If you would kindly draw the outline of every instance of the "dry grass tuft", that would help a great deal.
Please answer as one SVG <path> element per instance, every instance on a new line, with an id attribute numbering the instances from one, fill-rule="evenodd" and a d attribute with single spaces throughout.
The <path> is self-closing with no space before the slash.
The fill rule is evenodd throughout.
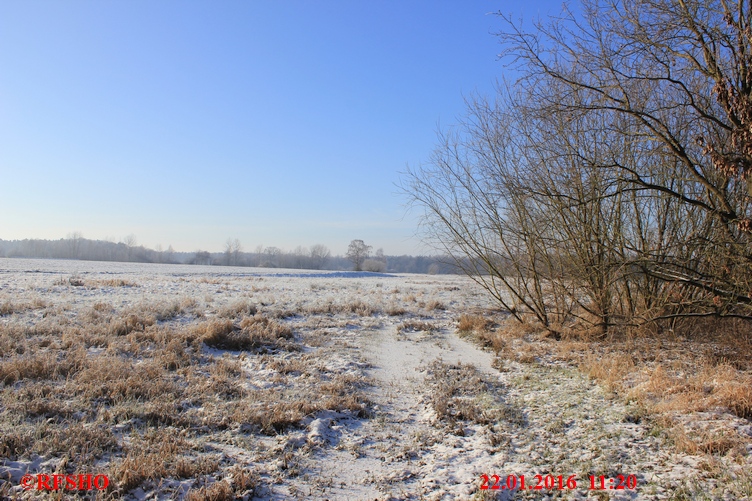
<path id="1" fill-rule="evenodd" d="M 12 303 L 10 301 L 6 301 L 1 304 L 0 305 L 0 316 L 5 316 L 13 314 L 16 310 L 16 306 Z"/>
<path id="2" fill-rule="evenodd" d="M 200 324 L 194 329 L 206 345 L 214 348 L 232 350 L 259 350 L 280 349 L 293 350 L 297 347 L 289 341 L 293 338 L 293 332 L 288 326 L 260 314 L 244 318 L 237 324 L 228 319 L 216 319 Z"/>
<path id="3" fill-rule="evenodd" d="M 589 376 L 604 384 L 609 391 L 613 391 L 619 389 L 626 376 L 633 372 L 635 366 L 631 357 L 623 353 L 616 353 L 603 356 L 599 356 L 588 354 L 585 359 L 580 365 L 580 369 Z"/>
<path id="4" fill-rule="evenodd" d="M 360 316 L 367 317 L 365 316 L 370 316 L 377 311 L 371 306 L 358 299 L 344 306 L 343 310 L 346 312 L 355 313 Z"/>
<path id="5" fill-rule="evenodd" d="M 57 362 L 55 354 L 51 352 L 42 352 L 24 356 L 20 356 L 9 358 L 4 358 L 0 360 L 0 382 L 6 385 L 11 385 L 15 382 L 28 379 L 32 380 L 49 379 L 56 379 L 57 375 Z"/>
<path id="6" fill-rule="evenodd" d="M 139 285 L 134 282 L 128 280 L 122 279 L 106 279 L 88 282 L 89 285 L 94 286 L 117 287 L 137 287 Z"/>
<path id="7" fill-rule="evenodd" d="M 23 454 L 29 451 L 33 442 L 32 431 L 16 429 L 14 430 L 8 430 L 0 435 L 0 456 L 12 460 L 17 459 L 19 455 Z"/>
<path id="8" fill-rule="evenodd" d="M 0 317 L 15 314 L 19 314 L 31 310 L 40 310 L 49 307 L 49 304 L 41 298 L 36 298 L 31 301 L 19 302 L 14 302 L 10 300 L 6 300 L 0 303 Z"/>
<path id="9" fill-rule="evenodd" d="M 725 411 L 745 419 L 752 419 L 752 331 L 752 323 L 730 319 L 711 325 L 702 319 L 696 323 L 707 329 L 702 333 L 685 321 L 676 322 L 673 327 L 687 328 L 682 333 L 656 328 L 613 333 L 605 338 L 588 342 L 578 341 L 555 341 L 548 339 L 520 338 L 515 341 L 518 353 L 536 354 L 540 358 L 562 361 L 578 366 L 583 372 L 612 391 L 635 403 L 651 421 L 659 422 L 679 448 L 687 452 L 721 455 L 736 451 L 741 440 L 732 429 L 722 432 L 699 432 L 685 429 L 684 425 L 673 422 L 671 416 L 707 412 Z M 514 357 L 507 349 L 504 354 Z"/>
<path id="10" fill-rule="evenodd" d="M 177 455 L 189 448 L 189 444 L 186 440 L 167 429 L 152 429 L 141 435 L 132 436 L 132 442 L 126 449 L 126 457 L 112 467 L 110 476 L 120 492 L 126 492 L 140 486 L 145 482 L 150 480 L 155 481 L 172 476 L 176 476 L 177 466 L 181 459 Z"/>
<path id="11" fill-rule="evenodd" d="M 461 337 L 471 337 L 477 343 L 484 347 L 493 349 L 498 354 L 506 348 L 505 337 L 509 331 L 496 331 L 497 324 L 493 321 L 485 316 L 476 314 L 472 315 L 468 314 L 462 314 L 458 320 L 458 330 Z"/>
<path id="12" fill-rule="evenodd" d="M 494 322 L 487 318 L 481 315 L 462 314 L 458 320 L 458 329 L 460 333 L 467 334 L 488 331 L 494 326 Z"/>
<path id="13" fill-rule="evenodd" d="M 184 500 L 187 501 L 232 501 L 237 499 L 231 486 L 225 481 L 219 481 L 208 486 L 204 486 L 198 489 L 192 489 L 186 493 Z"/>
<path id="14" fill-rule="evenodd" d="M 430 311 L 439 310 L 447 310 L 446 305 L 445 305 L 441 302 L 438 300 L 431 300 L 433 301 L 429 301 L 426 305 L 425 308 Z"/>
<path id="15" fill-rule="evenodd" d="M 218 313 L 218 317 L 225 318 L 236 319 L 248 316 L 252 316 L 256 315 L 258 311 L 257 306 L 249 301 L 238 301 L 225 306 L 220 309 Z"/>
<path id="16" fill-rule="evenodd" d="M 745 455 L 744 439 L 734 431 L 727 432 L 721 431 L 714 432 L 704 431 L 700 432 L 688 431 L 684 425 L 673 425 L 667 431 L 667 436 L 679 450 L 687 454 L 696 455 L 700 454 L 725 456 L 730 453 L 741 455 Z"/>
<path id="17" fill-rule="evenodd" d="M 463 433 L 463 429 L 459 422 L 466 421 L 483 425 L 495 425 L 502 420 L 517 425 L 524 425 L 525 419 L 521 411 L 515 407 L 501 400 L 498 395 L 501 390 L 500 385 L 494 385 L 485 379 L 478 369 L 471 365 L 451 365 L 438 360 L 431 363 L 428 367 L 428 374 L 426 381 L 431 389 L 430 403 L 438 419 L 457 432 Z"/>
<path id="18" fill-rule="evenodd" d="M 109 332 L 117 336 L 123 336 L 135 331 L 143 331 L 148 327 L 156 323 L 156 318 L 153 316 L 147 316 L 131 313 L 124 317 L 118 318 L 111 321 Z"/>
<path id="19" fill-rule="evenodd" d="M 398 326 L 397 331 L 402 333 L 405 332 L 423 332 L 432 333 L 438 331 L 437 326 L 427 322 L 423 322 L 415 320 L 409 320 L 404 322 Z"/>
<path id="20" fill-rule="evenodd" d="M 342 374 L 336 374 L 330 380 L 311 386 L 304 386 L 297 389 L 279 389 L 257 390 L 250 392 L 232 409 L 230 419 L 234 422 L 243 425 L 251 425 L 265 435 L 276 435 L 292 428 L 299 428 L 303 420 L 322 411 L 346 412 L 361 418 L 370 417 L 371 403 L 362 391 L 367 381 L 361 376 Z M 320 375 L 326 378 L 326 373 Z"/>
<path id="21" fill-rule="evenodd" d="M 392 316 L 401 316 L 406 314 L 407 310 L 399 304 L 395 303 L 390 303 L 384 311 L 387 315 Z"/>

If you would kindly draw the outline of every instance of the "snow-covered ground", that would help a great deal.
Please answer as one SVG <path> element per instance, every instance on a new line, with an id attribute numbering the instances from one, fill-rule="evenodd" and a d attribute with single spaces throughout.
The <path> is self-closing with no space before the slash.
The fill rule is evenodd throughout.
<path id="1" fill-rule="evenodd" d="M 430 499 L 750 499 L 749 477 L 738 481 L 735 471 L 751 467 L 749 452 L 734 459 L 679 453 L 649 420 L 636 419 L 635 406 L 598 386 L 574 367 L 537 358 L 531 364 L 502 359 L 457 335 L 458 315 L 476 312 L 503 317 L 485 293 L 465 277 L 43 260 L 0 259 L 0 328 L 8 335 L 26 335 L 27 352 L 1 353 L 3 363 L 37 360 L 48 352 L 65 361 L 76 345 L 67 339 L 82 339 L 81 368 L 70 368 L 67 376 L 17 378 L 6 370 L 0 384 L 0 432 L 7 437 L 0 445 L 0 495 L 39 498 L 39 491 L 23 491 L 18 484 L 25 473 L 106 473 L 115 487 L 110 495 L 127 499 L 296 499 L 343 500 Z M 182 336 L 177 359 L 185 361 L 154 371 L 155 382 L 172 383 L 174 419 L 153 418 L 158 402 L 90 396 L 68 386 L 99 360 L 124 359 L 134 371 L 157 359 L 156 349 L 139 346 L 171 347 L 169 336 Z M 234 333 L 247 333 L 259 320 L 292 330 L 291 338 L 252 349 L 231 350 L 200 342 L 221 318 Z M 77 463 L 76 453 L 49 446 L 40 433 L 59 434 L 78 426 L 87 429 L 107 427 L 112 440 L 96 457 Z M 257 417 L 274 403 L 299 402 L 278 412 L 304 413 L 266 427 Z M 482 490 L 483 475 L 501 480 L 525 478 L 527 489 Z M 45 403 L 38 393 L 44 385 L 66 396 L 60 407 Z M 177 437 L 173 451 L 158 450 L 149 436 Z M 160 453 L 170 467 L 149 476 L 147 461 Z M 752 441 L 752 427 L 747 420 L 728 417 L 738 432 Z M 616 489 L 620 476 L 636 478 L 636 489 Z M 23 393 L 34 403 L 34 413 L 20 400 Z M 10 436 L 23 446 L 12 451 Z M 191 461 L 193 474 L 180 475 Z M 203 394 L 189 393 L 189 388 L 205 388 Z M 219 482 L 231 489 L 220 496 Z M 578 487 L 565 487 L 573 475 Z M 556 488 L 545 488 L 548 475 Z"/>

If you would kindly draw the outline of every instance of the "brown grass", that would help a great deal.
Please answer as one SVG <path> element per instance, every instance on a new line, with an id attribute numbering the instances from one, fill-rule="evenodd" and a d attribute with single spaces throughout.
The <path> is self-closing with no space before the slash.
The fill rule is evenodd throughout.
<path id="1" fill-rule="evenodd" d="M 185 501 L 231 501 L 236 499 L 235 493 L 230 485 L 225 481 L 219 481 L 207 486 L 200 487 L 199 489 L 191 489 L 185 496 Z"/>
<path id="2" fill-rule="evenodd" d="M 138 285 L 134 282 L 120 278 L 121 279 L 116 279 L 105 279 L 93 281 L 88 281 L 85 283 L 89 286 L 119 287 L 138 287 Z"/>
<path id="3" fill-rule="evenodd" d="M 248 393 L 242 401 L 233 409 L 230 418 L 233 422 L 254 427 L 264 434 L 275 435 L 292 428 L 297 428 L 304 419 L 322 411 L 347 412 L 358 417 L 369 417 L 371 404 L 363 392 L 366 381 L 360 376 L 343 374 L 337 375 L 322 384 L 317 384 L 316 388 L 304 387 L 297 390 L 281 390 L 277 389 L 259 390 Z"/>
<path id="4" fill-rule="evenodd" d="M 508 320 L 502 327 L 491 319 L 484 315 L 478 314 L 464 314 L 459 317 L 457 327 L 460 337 L 469 337 L 475 340 L 480 345 L 491 349 L 498 354 L 507 348 L 507 338 L 518 336 L 513 330 L 512 323 Z"/>
<path id="5" fill-rule="evenodd" d="M 631 356 L 624 353 L 614 353 L 599 357 L 589 353 L 580 365 L 580 369 L 592 378 L 597 380 L 606 386 L 609 391 L 620 389 L 625 378 L 636 369 Z"/>
<path id="6" fill-rule="evenodd" d="M 0 457 L 29 462 L 35 457 L 59 458 L 66 471 L 90 471 L 94 465 L 110 474 L 113 490 L 106 495 L 119 497 L 141 486 L 146 492 L 158 489 L 163 480 L 186 478 L 195 480 L 187 499 L 235 499 L 252 496 L 260 483 L 269 481 L 253 472 L 235 467 L 201 444 L 218 438 L 236 441 L 253 450 L 260 434 L 275 435 L 299 428 L 319 412 L 334 411 L 361 417 L 370 417 L 372 404 L 365 395 L 366 379 L 349 368 L 330 369 L 321 363 L 321 353 L 300 353 L 301 343 L 311 335 L 324 350 L 333 342 L 329 331 L 304 326 L 298 338 L 287 323 L 274 317 L 272 309 L 260 314 L 254 304 L 244 299 L 220 308 L 216 316 L 205 317 L 199 307 L 211 301 L 185 298 L 124 306 L 105 300 L 48 306 L 44 301 L 7 301 L 0 303 L 8 317 L 27 312 L 29 307 L 46 308 L 44 314 L 0 324 L 0 430 Z M 333 306 L 336 314 L 372 315 L 375 310 L 360 300 Z M 249 366 L 272 371 L 260 388 L 249 375 Z M 132 286 L 136 284 L 93 280 L 77 287 Z M 240 351 L 240 353 L 210 353 L 207 347 Z M 278 317 L 301 313 L 281 309 Z M 337 326 L 341 319 L 328 321 Z"/>
<path id="7" fill-rule="evenodd" d="M 356 299 L 348 303 L 343 304 L 329 300 L 323 303 L 312 305 L 304 309 L 305 313 L 309 315 L 333 315 L 341 313 L 353 313 L 363 317 L 367 317 L 379 313 L 380 309 L 359 299 Z"/>
<path id="8" fill-rule="evenodd" d="M 425 308 L 430 311 L 439 310 L 447 310 L 446 305 L 445 305 L 441 302 L 438 300 L 431 300 L 426 304 Z"/>
<path id="9" fill-rule="evenodd" d="M 15 312 L 16 310 L 16 306 L 12 303 L 10 301 L 6 301 L 2 303 L 0 303 L 0 316 L 6 316 L 11 314 Z"/>
<path id="10" fill-rule="evenodd" d="M 23 302 L 14 302 L 10 300 L 6 300 L 0 303 L 0 317 L 15 314 L 19 314 L 31 310 L 38 310 L 48 308 L 49 304 L 41 298 L 36 298 L 30 302 L 27 301 Z"/>
<path id="11" fill-rule="evenodd" d="M 722 456 L 731 453 L 739 455 L 745 454 L 744 441 L 735 431 L 723 432 L 724 431 L 712 432 L 688 432 L 684 426 L 674 424 L 667 431 L 668 437 L 679 450 L 688 454 L 695 455 L 703 454 L 708 455 L 718 455 Z"/>
<path id="12" fill-rule="evenodd" d="M 256 315 L 258 311 L 257 306 L 249 301 L 245 300 L 246 301 L 237 301 L 221 308 L 218 313 L 218 316 L 222 318 L 238 319 L 243 317 Z"/>
<path id="13" fill-rule="evenodd" d="M 384 311 L 387 315 L 392 316 L 401 316 L 406 314 L 407 310 L 399 304 L 395 303 L 390 303 Z"/>
<path id="14" fill-rule="evenodd" d="M 453 365 L 437 360 L 429 365 L 426 381 L 431 391 L 431 405 L 438 419 L 446 424 L 457 433 L 463 434 L 462 421 L 494 426 L 502 421 L 521 426 L 525 421 L 524 415 L 515 407 L 503 401 L 500 395 L 501 388 L 489 382 L 478 369 L 471 365 L 461 364 Z"/>
<path id="15" fill-rule="evenodd" d="M 231 350 L 247 350 L 294 349 L 294 345 L 286 341 L 293 339 L 293 333 L 291 329 L 277 321 L 259 314 L 249 317 L 245 317 L 239 323 L 235 323 L 228 319 L 226 320 L 217 319 L 205 322 L 196 327 L 195 331 L 207 345 L 215 348 Z"/>
<path id="16" fill-rule="evenodd" d="M 677 446 L 684 452 L 722 455 L 737 451 L 743 440 L 732 430 L 707 432 L 688 430 L 672 416 L 720 410 L 748 419 L 752 418 L 752 324 L 738 319 L 688 322 L 677 322 L 673 327 L 686 329 L 669 331 L 658 328 L 624 331 L 596 340 L 586 331 L 571 331 L 566 340 L 556 341 L 541 335 L 529 324 L 515 330 L 509 329 L 507 321 L 491 333 L 484 316 L 461 316 L 458 329 L 486 346 L 492 345 L 500 356 L 521 362 L 539 360 L 566 362 L 577 367 L 608 390 L 636 404 L 641 417 L 646 417 L 660 426 Z"/>
<path id="17" fill-rule="evenodd" d="M 54 353 L 46 352 L 10 358 L 10 359 L 5 358 L 0 360 L 0 382 L 6 385 L 10 385 L 18 381 L 25 380 L 54 379 L 57 377 L 56 358 Z"/>
<path id="18" fill-rule="evenodd" d="M 438 330 L 437 326 L 430 323 L 414 320 L 407 320 L 399 325 L 397 328 L 397 332 L 423 332 L 432 333 Z"/>

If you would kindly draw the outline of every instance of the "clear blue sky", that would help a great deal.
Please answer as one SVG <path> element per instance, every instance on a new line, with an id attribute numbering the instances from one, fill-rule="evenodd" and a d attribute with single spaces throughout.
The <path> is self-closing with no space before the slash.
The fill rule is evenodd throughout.
<path id="1" fill-rule="evenodd" d="M 61 238 L 77 230 L 87 238 L 120 240 L 131 233 L 146 247 L 173 245 L 177 251 L 222 250 L 227 238 L 238 238 L 247 251 L 262 245 L 288 249 L 322 243 L 342 255 L 351 239 L 361 239 L 388 254 L 416 254 L 424 250 L 415 236 L 417 214 L 407 214 L 395 184 L 405 167 L 426 161 L 435 144 L 437 127 L 449 127 L 464 110 L 463 97 L 475 92 L 489 94 L 506 69 L 497 58 L 500 47 L 492 33 L 501 29 L 500 19 L 490 13 L 500 11 L 526 19 L 561 12 L 561 0 L 479 0 L 427 1 L 393 0 L 133 1 L 0 1 L 0 239 Z"/>

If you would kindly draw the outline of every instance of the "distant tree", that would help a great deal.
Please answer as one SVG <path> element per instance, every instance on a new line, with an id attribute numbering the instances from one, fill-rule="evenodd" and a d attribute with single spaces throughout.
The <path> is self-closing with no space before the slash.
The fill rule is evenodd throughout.
<path id="1" fill-rule="evenodd" d="M 83 239 L 83 235 L 80 231 L 76 231 L 66 235 L 69 242 L 70 253 L 69 257 L 77 260 L 80 256 L 81 247 L 81 243 Z"/>
<path id="2" fill-rule="evenodd" d="M 204 251 L 198 250 L 195 255 L 191 261 L 192 264 L 201 265 L 209 265 L 211 262 L 211 256 L 208 251 Z"/>
<path id="3" fill-rule="evenodd" d="M 174 259 L 174 254 L 175 252 L 171 244 L 170 244 L 164 254 L 164 262 L 167 263 L 172 263 Z"/>
<path id="4" fill-rule="evenodd" d="M 384 272 L 386 268 L 386 264 L 384 261 L 376 259 L 367 259 L 363 261 L 362 267 L 363 271 L 374 272 Z"/>
<path id="5" fill-rule="evenodd" d="M 225 244 L 225 263 L 228 265 L 237 266 L 239 263 L 240 254 L 242 251 L 242 245 L 238 239 L 228 238 Z"/>
<path id="6" fill-rule="evenodd" d="M 122 242 L 126 248 L 127 260 L 132 262 L 133 258 L 134 249 L 137 245 L 137 237 L 133 234 L 129 234 L 124 238 Z"/>
<path id="7" fill-rule="evenodd" d="M 311 247 L 310 252 L 310 257 L 311 267 L 314 269 L 322 269 L 326 264 L 330 257 L 330 250 L 324 245 L 320 244 L 316 244 Z"/>
<path id="8" fill-rule="evenodd" d="M 261 266 L 266 267 L 274 268 L 279 267 L 279 259 L 282 254 L 282 250 L 276 246 L 265 247 L 263 254 L 264 254 L 263 259 Z"/>
<path id="9" fill-rule="evenodd" d="M 372 247 L 365 244 L 363 240 L 354 240 L 350 242 L 346 256 L 347 259 L 353 263 L 355 271 L 361 271 L 364 261 L 368 258 Z"/>
<path id="10" fill-rule="evenodd" d="M 375 254 L 375 260 L 380 262 L 383 263 L 383 269 L 385 270 L 387 267 L 387 259 L 384 253 L 383 248 L 378 248 Z"/>

